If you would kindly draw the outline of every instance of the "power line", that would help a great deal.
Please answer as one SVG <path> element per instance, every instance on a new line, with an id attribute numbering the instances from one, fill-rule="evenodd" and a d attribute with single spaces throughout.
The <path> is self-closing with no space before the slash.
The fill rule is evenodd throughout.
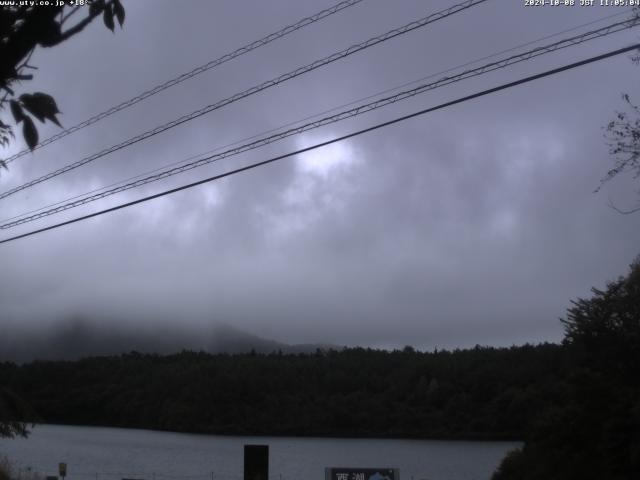
<path id="1" fill-rule="evenodd" d="M 631 28 L 640 23 L 640 18 L 634 18 L 571 37 L 487 64 L 426 84 L 332 115 L 261 139 L 172 168 L 110 189 L 103 189 L 99 192 L 67 203 L 58 202 L 58 206 L 30 215 L 26 214 L 16 216 L 20 218 L 0 224 L 0 229 L 7 229 L 55 214 L 135 188 L 196 168 L 270 144 L 285 138 L 366 113 L 431 90 L 513 65 L 549 53 Z"/>
<path id="2" fill-rule="evenodd" d="M 0 229 L 2 228 L 2 224 L 21 217 L 66 203 L 84 196 L 103 191 L 173 166 L 185 163 L 191 160 L 240 144 L 303 122 L 335 111 L 400 89 L 477 63 L 507 53 L 577 30 L 612 18 L 630 14 L 634 8 L 605 16 L 582 24 L 576 25 L 567 29 L 526 42 L 507 49 L 466 62 L 419 78 L 357 99 L 299 119 L 234 141 L 217 147 L 199 154 L 193 155 L 184 159 L 166 164 L 158 167 L 89 191 L 79 194 L 0 220 Z"/>
<path id="3" fill-rule="evenodd" d="M 0 199 L 4 198 L 84 165 L 104 156 L 156 135 L 184 123 L 223 107 L 239 100 L 336 61 L 373 46 L 440 20 L 487 1 L 488 0 L 468 0 L 402 26 L 333 54 L 296 69 L 210 105 L 204 107 L 191 113 L 141 134 L 75 162 L 21 185 L 0 194 Z"/>
<path id="4" fill-rule="evenodd" d="M 640 48 L 640 42 L 631 46 L 626 47 L 557 68 L 533 75 L 444 103 L 406 115 L 323 142 L 259 162 L 242 167 L 201 180 L 109 208 L 12 237 L 0 240 L 0 244 L 6 243 L 71 224 L 145 202 L 223 178 L 259 167 L 293 156 L 319 148 L 357 136 L 419 116 L 510 88 L 602 60 Z"/>
<path id="5" fill-rule="evenodd" d="M 185 159 L 167 164 L 87 192 L 82 193 L 35 209 L 0 220 L 0 229 L 10 227 L 2 224 L 27 215 L 54 207 L 90 194 L 104 191 L 111 188 L 151 174 L 198 158 L 240 144 L 303 122 L 367 100 L 383 95 L 437 76 L 445 74 L 473 64 L 511 52 L 530 45 L 610 19 L 631 13 L 633 8 L 625 11 L 619 12 L 548 35 L 536 39 L 477 59 L 466 62 L 397 86 L 383 90 L 332 108 L 279 126 L 229 143 L 199 154 L 190 156 Z"/>
<path id="6" fill-rule="evenodd" d="M 312 24 L 359 3 L 364 0 L 344 0 L 333 6 L 308 17 L 304 18 L 293 24 L 285 27 L 280 30 L 248 44 L 209 62 L 171 79 L 94 116 L 56 134 L 42 141 L 35 146 L 34 150 L 43 147 L 97 122 L 124 109 L 128 108 L 156 94 L 240 56 L 250 52 L 298 30 Z M 29 147 L 13 155 L 5 160 L 7 164 L 31 152 Z"/>
<path id="7" fill-rule="evenodd" d="M 134 188 L 156 181 L 232 156 L 269 144 L 287 137 L 362 114 L 436 88 L 502 68 L 563 48 L 604 36 L 635 26 L 639 22 L 637 18 L 621 22 L 576 36 L 517 55 L 470 70 L 461 73 L 452 77 L 446 77 L 435 82 L 360 106 L 320 120 L 303 125 L 251 143 L 174 168 L 162 172 L 109 190 L 99 189 L 105 191 L 29 216 L 19 215 L 20 219 L 13 222 L 8 222 L 0 225 L 0 229 L 7 229 L 82 205 Z"/>

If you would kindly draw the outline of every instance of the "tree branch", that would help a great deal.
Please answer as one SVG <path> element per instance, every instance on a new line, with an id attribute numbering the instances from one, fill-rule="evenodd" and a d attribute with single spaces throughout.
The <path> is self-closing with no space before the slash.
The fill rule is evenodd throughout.
<path id="1" fill-rule="evenodd" d="M 621 214 L 626 215 L 632 214 L 638 212 L 640 212 L 640 206 L 637 207 L 630 210 L 622 210 L 615 206 L 613 202 L 609 196 L 608 206 L 617 212 Z"/>
<path id="2" fill-rule="evenodd" d="M 77 34 L 81 32 L 92 20 L 103 12 L 104 8 L 102 8 L 95 12 L 90 14 L 84 19 L 69 29 L 64 32 L 62 32 L 57 42 L 50 46 L 53 46 L 66 40 L 72 36 Z"/>
<path id="3" fill-rule="evenodd" d="M 62 16 L 60 21 L 59 23 L 61 26 L 72 16 L 81 8 L 80 6 L 76 6 L 66 15 Z"/>

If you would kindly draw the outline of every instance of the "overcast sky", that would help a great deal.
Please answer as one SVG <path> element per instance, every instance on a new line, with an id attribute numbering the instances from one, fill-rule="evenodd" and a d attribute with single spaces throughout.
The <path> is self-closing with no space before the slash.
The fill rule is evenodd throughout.
<path id="1" fill-rule="evenodd" d="M 640 69 L 624 55 L 433 113 L 274 164 L 84 222 L 0 246 L 0 325 L 36 328 L 80 315 L 103 324 L 192 326 L 221 322 L 284 342 L 318 342 L 391 347 L 411 344 L 420 348 L 504 345 L 561 340 L 560 318 L 573 300 L 623 273 L 640 250 L 640 214 L 624 217 L 607 206 L 609 196 L 621 209 L 636 204 L 638 185 L 629 175 L 608 183 L 599 195 L 592 193 L 612 165 L 602 128 L 623 105 L 622 91 L 640 100 Z M 250 97 L 40 185 L 0 201 L 2 219 L 187 158 L 361 98 L 559 31 L 623 11 L 618 7 L 525 7 L 521 0 L 491 1 Z M 23 84 L 23 92 L 44 91 L 56 97 L 64 126 L 71 126 L 157 84 L 336 3 L 330 0 L 208 1 L 126 1 L 126 27 L 112 35 L 99 20 L 63 46 L 35 52 L 36 80 Z M 451 5 L 454 1 L 366 0 L 360 4 L 212 70 L 12 163 L 0 178 L 3 191 L 173 119 L 334 52 Z M 80 208 L 2 233 L 2 238 L 133 199 L 333 137 L 530 74 L 631 44 L 640 38 L 637 28 L 540 58 L 512 68 L 439 89 L 404 102 Z M 24 148 L 21 138 L 2 154 L 8 156 Z M 41 139 L 60 131 L 54 126 L 43 126 Z M 625 17 L 618 17 L 586 28 L 594 28 Z"/>

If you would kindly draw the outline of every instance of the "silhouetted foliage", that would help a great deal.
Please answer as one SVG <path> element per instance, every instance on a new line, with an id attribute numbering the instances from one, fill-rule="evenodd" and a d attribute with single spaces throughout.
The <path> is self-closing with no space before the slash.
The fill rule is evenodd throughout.
<path id="1" fill-rule="evenodd" d="M 33 410 L 28 407 L 24 400 L 8 389 L 0 387 L 0 438 L 28 437 L 28 421 L 34 421 L 35 417 Z"/>
<path id="2" fill-rule="evenodd" d="M 628 276 L 609 283 L 606 290 L 592 289 L 593 295 L 590 299 L 578 299 L 569 310 L 565 321 L 566 335 L 563 347 L 571 358 L 570 374 L 567 378 L 563 401 L 553 405 L 545 411 L 532 423 L 523 448 L 508 455 L 493 480 L 566 479 L 640 479 L 640 259 L 632 264 Z"/>
<path id="3" fill-rule="evenodd" d="M 95 18 L 101 14 L 106 26 L 113 31 L 113 17 L 117 18 L 121 26 L 124 20 L 125 12 L 119 0 L 93 0 L 83 7 L 61 6 L 43 6 L 27 5 L 31 2 L 15 2 L 17 5 L 0 5 L 0 95 L 0 112 L 8 105 L 16 125 L 22 124 L 22 134 L 29 148 L 34 149 L 40 139 L 33 117 L 42 122 L 49 120 L 61 126 L 56 116 L 60 112 L 53 97 L 42 92 L 26 93 L 16 96 L 15 84 L 33 79 L 33 75 L 23 71 L 36 69 L 29 62 L 33 52 L 37 46 L 48 48 L 58 45 L 81 32 Z M 20 400 L 9 392 L 0 390 L 0 436 L 26 435 L 26 424 L 21 421 L 24 411 L 20 407 Z M 15 136 L 11 125 L 6 121 L 0 120 L 0 145 L 7 146 Z M 71 26 L 66 25 L 70 18 L 79 12 L 85 14 L 83 18 Z M 0 159 L 0 167 L 7 168 L 5 162 Z"/>
<path id="4" fill-rule="evenodd" d="M 477 347 L 473 349 L 424 353 L 409 349 L 391 352 L 357 348 L 340 351 L 319 351 L 309 354 L 250 354 L 233 355 L 187 352 L 166 356 L 132 353 L 120 356 L 89 358 L 74 362 L 36 362 L 19 366 L 12 363 L 0 364 L 0 381 L 9 385 L 32 403 L 45 422 L 132 427 L 191 432 L 237 434 L 459 438 L 522 438 L 528 420 L 558 399 L 567 361 L 560 345 L 545 344 L 507 348 Z"/>
<path id="5" fill-rule="evenodd" d="M 599 191 L 603 184 L 625 171 L 633 171 L 635 179 L 640 177 L 640 109 L 631 100 L 629 94 L 625 93 L 622 97 L 625 103 L 626 111 L 617 111 L 614 119 L 609 122 L 606 127 L 606 135 L 611 154 L 615 160 L 615 166 L 609 170 L 596 191 Z M 610 206 L 620 213 L 628 214 L 640 211 L 640 206 L 623 211 L 610 202 Z M 640 16 L 640 7 L 634 7 L 632 19 Z M 640 53 L 636 53 L 632 58 L 635 64 L 640 64 Z"/>
<path id="6" fill-rule="evenodd" d="M 114 17 L 122 27 L 126 15 L 120 0 L 93 0 L 82 6 L 47 6 L 23 5 L 19 2 L 11 6 L 5 5 L 0 7 L 0 92 L 5 92 L 0 99 L 0 110 L 5 109 L 8 103 L 16 126 L 22 122 L 22 132 L 28 147 L 32 149 L 38 144 L 38 132 L 32 117 L 42 122 L 49 120 L 61 126 L 56 116 L 59 112 L 55 101 L 50 95 L 40 92 L 16 96 L 14 84 L 33 79 L 33 74 L 24 74 L 25 70 L 35 69 L 29 62 L 32 54 L 36 47 L 50 48 L 63 42 L 78 34 L 97 17 L 102 16 L 105 26 L 114 32 Z M 0 120 L 0 144 L 6 146 L 14 136 L 11 125 Z M 69 20 L 78 14 L 82 15 L 81 19 L 71 26 L 68 25 Z M 7 166 L 0 161 L 0 165 Z"/>
<path id="7" fill-rule="evenodd" d="M 615 119 L 608 123 L 606 129 L 608 142 L 610 153 L 615 159 L 615 166 L 609 170 L 605 178 L 602 180 L 601 185 L 624 171 L 629 171 L 633 172 L 635 178 L 640 177 L 640 111 L 639 107 L 632 103 L 628 94 L 624 94 L 623 97 L 627 107 L 627 111 L 620 111 L 616 112 Z M 640 211 L 640 207 L 627 210 L 621 210 L 616 207 L 611 205 L 621 213 L 633 213 Z"/>

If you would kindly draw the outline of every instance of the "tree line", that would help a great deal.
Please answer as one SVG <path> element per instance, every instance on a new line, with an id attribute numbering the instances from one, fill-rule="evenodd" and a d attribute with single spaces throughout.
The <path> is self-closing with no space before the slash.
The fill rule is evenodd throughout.
<path id="1" fill-rule="evenodd" d="M 477 347 L 469 350 L 418 352 L 410 347 L 392 352 L 359 348 L 316 352 L 312 354 L 254 354 L 231 355 L 188 352 L 165 356 L 132 352 L 121 356 L 87 358 L 79 361 L 37 362 L 21 365 L 10 363 L 0 364 L 0 378 L 4 385 L 28 403 L 38 415 L 39 422 L 97 425 L 222 434 L 355 436 L 437 438 L 522 438 L 529 418 L 553 403 L 563 401 L 563 384 L 566 380 L 568 359 L 560 345 L 544 344 L 505 348 Z"/>

